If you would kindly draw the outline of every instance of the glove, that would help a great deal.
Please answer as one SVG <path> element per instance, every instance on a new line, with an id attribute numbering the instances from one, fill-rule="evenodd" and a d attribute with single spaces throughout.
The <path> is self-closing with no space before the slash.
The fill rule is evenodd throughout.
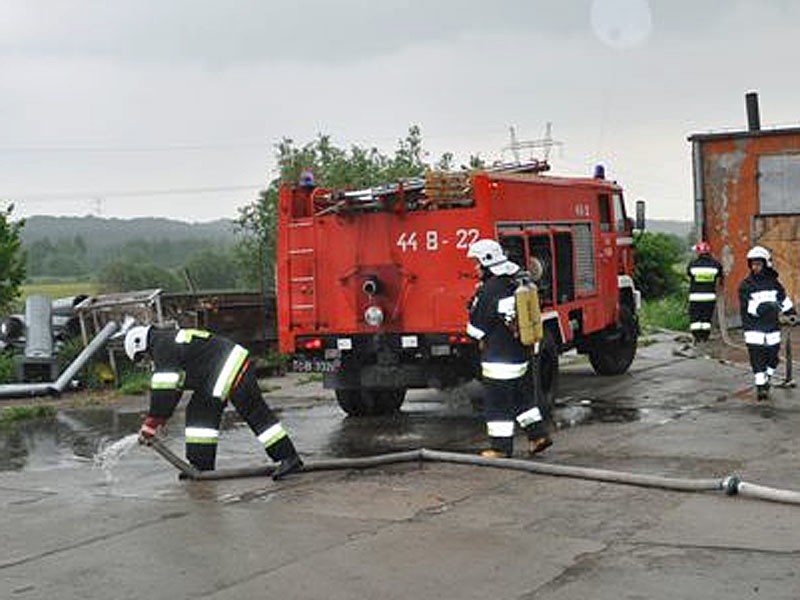
<path id="1" fill-rule="evenodd" d="M 139 431 L 139 443 L 146 444 L 151 440 L 166 423 L 167 419 L 162 417 L 147 416 L 144 420 Z"/>

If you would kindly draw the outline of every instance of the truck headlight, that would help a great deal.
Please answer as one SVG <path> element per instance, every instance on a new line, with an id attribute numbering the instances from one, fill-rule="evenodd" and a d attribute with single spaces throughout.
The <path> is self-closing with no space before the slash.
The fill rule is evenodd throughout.
<path id="1" fill-rule="evenodd" d="M 374 327 L 380 326 L 383 322 L 384 316 L 382 309 L 380 307 L 372 305 L 368 307 L 365 311 L 364 315 L 364 319 L 367 324 Z"/>

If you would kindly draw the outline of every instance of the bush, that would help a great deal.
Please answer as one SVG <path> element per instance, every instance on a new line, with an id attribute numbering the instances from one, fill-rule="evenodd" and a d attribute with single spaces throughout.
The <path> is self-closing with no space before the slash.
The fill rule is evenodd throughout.
<path id="1" fill-rule="evenodd" d="M 634 279 L 636 287 L 642 292 L 643 298 L 648 299 L 662 298 L 678 292 L 683 278 L 680 272 L 676 271 L 675 264 L 683 262 L 684 242 L 677 236 L 660 233 L 651 233 L 645 232 L 635 238 L 634 245 Z"/>
<path id="2" fill-rule="evenodd" d="M 101 354 L 94 354 L 87 362 L 76 375 L 78 379 L 84 387 L 91 389 L 101 389 L 106 388 L 114 383 L 114 376 L 113 372 L 108 364 L 102 360 Z M 62 371 L 69 366 L 84 349 L 83 341 L 79 336 L 66 341 L 59 349 L 58 354 L 59 371 Z"/>
<path id="3" fill-rule="evenodd" d="M 7 351 L 0 352 L 0 384 L 10 383 L 14 381 L 15 377 L 15 372 L 13 354 Z"/>
<path id="4" fill-rule="evenodd" d="M 644 331 L 660 328 L 676 331 L 689 331 L 688 300 L 684 290 L 676 294 L 662 298 L 647 300 L 643 302 L 639 320 Z"/>

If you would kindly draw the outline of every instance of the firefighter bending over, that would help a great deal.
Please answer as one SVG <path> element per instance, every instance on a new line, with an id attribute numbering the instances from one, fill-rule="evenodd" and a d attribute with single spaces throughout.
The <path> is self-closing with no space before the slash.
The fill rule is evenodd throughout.
<path id="1" fill-rule="evenodd" d="M 191 329 L 160 329 L 150 326 L 135 326 L 127 332 L 124 344 L 126 353 L 131 360 L 137 361 L 149 356 L 153 362 L 149 411 L 140 428 L 140 441 L 147 443 L 173 414 L 184 390 L 193 390 L 192 395 L 186 407 L 185 443 L 187 460 L 200 471 L 214 470 L 220 423 L 225 403 L 229 400 L 263 445 L 269 457 L 279 463 L 272 476 L 276 480 L 302 468 L 302 463 L 288 434 L 263 398 L 247 350 L 228 339 L 203 330 Z"/>
<path id="2" fill-rule="evenodd" d="M 718 287 L 722 280 L 723 272 L 721 264 L 711 255 L 710 245 L 704 240 L 695 245 L 697 257 L 690 262 L 687 268 L 687 273 L 690 279 L 689 288 L 689 308 L 690 328 L 695 343 L 705 342 L 709 339 L 711 330 L 712 320 L 716 303 Z"/>
<path id="3" fill-rule="evenodd" d="M 520 271 L 520 267 L 508 259 L 499 243 L 490 239 L 482 239 L 469 246 L 467 256 L 474 259 L 482 281 L 469 309 L 468 334 L 480 342 L 482 375 L 486 392 L 485 405 L 485 417 L 491 446 L 480 454 L 489 458 L 510 457 L 513 452 L 513 438 L 516 421 L 527 434 L 529 441 L 529 454 L 536 454 L 553 444 L 547 433 L 545 416 L 538 405 L 532 380 L 529 350 L 518 340 L 513 322 L 515 318 L 515 292 L 517 285 L 514 276 Z"/>
<path id="4" fill-rule="evenodd" d="M 755 383 L 758 401 L 769 397 L 770 379 L 775 373 L 778 364 L 781 338 L 778 318 L 781 313 L 792 316 L 792 321 L 796 320 L 796 313 L 791 300 L 787 297 L 783 286 L 778 280 L 778 274 L 772 266 L 770 251 L 763 247 L 755 246 L 746 254 L 750 273 L 741 283 L 739 289 L 740 311 L 745 342 L 747 346 Z"/>

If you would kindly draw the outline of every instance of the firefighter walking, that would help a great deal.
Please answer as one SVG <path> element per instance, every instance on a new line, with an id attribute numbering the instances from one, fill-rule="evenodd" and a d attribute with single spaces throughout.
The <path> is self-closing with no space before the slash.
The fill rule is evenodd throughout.
<path id="1" fill-rule="evenodd" d="M 491 446 L 480 454 L 490 458 L 510 457 L 513 452 L 513 441 L 515 422 L 526 432 L 529 442 L 529 454 L 536 454 L 553 444 L 548 435 L 545 416 L 539 406 L 531 382 L 529 350 L 521 344 L 515 333 L 513 323 L 516 316 L 515 303 L 515 291 L 517 287 L 514 277 L 520 271 L 520 267 L 508 259 L 499 243 L 490 239 L 481 239 L 469 246 L 467 255 L 475 260 L 482 282 L 470 306 L 467 333 L 481 344 L 481 367 L 486 394 L 485 401 L 485 417 Z"/>
<path id="2" fill-rule="evenodd" d="M 765 247 L 755 246 L 747 254 L 749 274 L 741 283 L 739 289 L 740 311 L 745 340 L 753 372 L 758 401 L 769 397 L 770 381 L 778 367 L 781 336 L 779 318 L 780 314 L 791 315 L 794 321 L 796 313 L 792 301 L 788 298 L 775 270 L 772 265 L 770 252 Z"/>
<path id="3" fill-rule="evenodd" d="M 707 341 L 710 336 L 713 316 L 717 298 L 717 292 L 723 276 L 722 266 L 711 254 L 710 245 L 704 240 L 695 245 L 696 258 L 691 261 L 687 267 L 687 274 L 689 278 L 689 308 L 690 328 L 695 344 Z"/>
<path id="4" fill-rule="evenodd" d="M 302 463 L 288 434 L 263 398 L 247 350 L 226 338 L 199 329 L 160 329 L 150 326 L 134 326 L 126 334 L 124 344 L 126 353 L 133 362 L 149 356 L 153 363 L 149 410 L 139 431 L 140 439 L 144 444 L 158 432 L 172 415 L 185 389 L 194 391 L 186 407 L 185 443 L 187 460 L 200 471 L 207 471 L 215 468 L 220 423 L 225 403 L 229 400 L 254 433 L 270 458 L 279 463 L 272 476 L 279 479 L 301 468 Z"/>

